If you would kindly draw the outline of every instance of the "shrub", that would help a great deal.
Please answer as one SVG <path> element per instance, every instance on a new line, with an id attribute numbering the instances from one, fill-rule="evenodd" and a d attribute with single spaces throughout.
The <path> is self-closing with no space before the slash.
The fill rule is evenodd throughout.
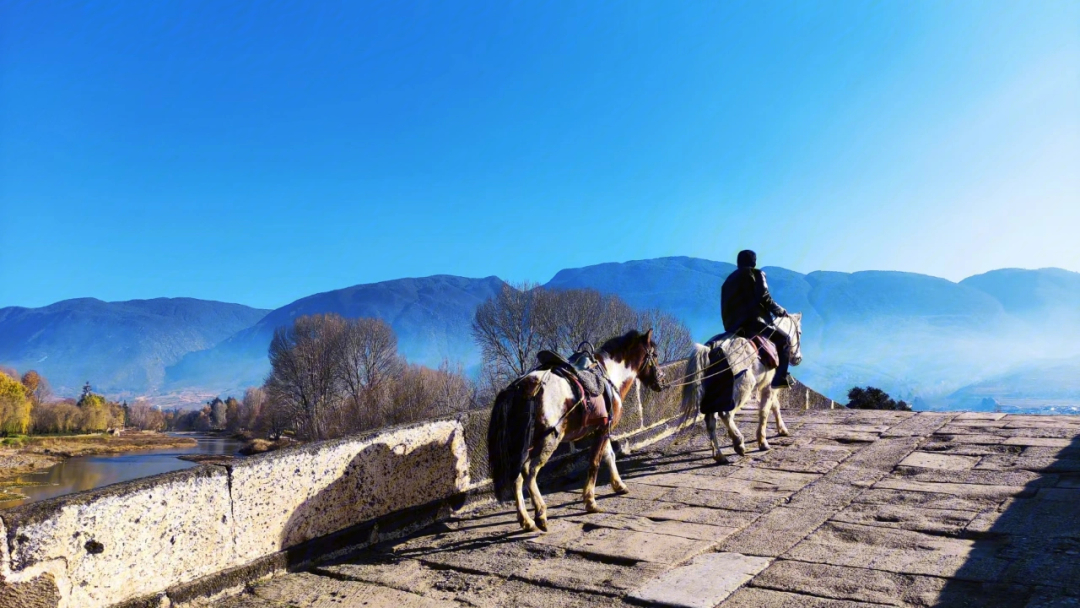
<path id="1" fill-rule="evenodd" d="M 911 406 L 902 400 L 898 402 L 890 397 L 887 393 L 878 388 L 868 386 L 864 389 L 859 387 L 853 387 L 848 393 L 849 402 L 846 407 L 854 409 L 891 410 L 911 411 Z"/>

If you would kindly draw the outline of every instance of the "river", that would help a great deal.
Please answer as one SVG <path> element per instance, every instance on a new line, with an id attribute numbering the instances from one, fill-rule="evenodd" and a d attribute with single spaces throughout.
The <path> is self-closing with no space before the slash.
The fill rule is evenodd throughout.
<path id="1" fill-rule="evenodd" d="M 181 459 L 177 456 L 196 454 L 219 455 L 235 455 L 244 443 L 227 437 L 182 434 L 197 439 L 198 445 L 191 447 L 140 451 L 109 455 L 73 457 L 40 472 L 19 477 L 16 481 L 38 484 L 14 489 L 28 498 L 0 502 L 0 510 L 37 501 L 167 472 L 194 467 L 198 464 Z"/>

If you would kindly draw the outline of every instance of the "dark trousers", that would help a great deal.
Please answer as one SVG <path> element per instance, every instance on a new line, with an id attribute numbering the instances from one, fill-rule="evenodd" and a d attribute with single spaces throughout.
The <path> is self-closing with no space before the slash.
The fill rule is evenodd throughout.
<path id="1" fill-rule="evenodd" d="M 776 346 L 779 357 L 779 366 L 774 377 L 772 386 L 787 386 L 786 379 L 788 375 L 790 359 L 789 347 L 790 343 L 789 337 L 783 332 L 771 325 L 766 323 L 759 319 L 754 319 L 743 325 L 739 333 L 748 338 L 756 334 L 766 337 Z"/>

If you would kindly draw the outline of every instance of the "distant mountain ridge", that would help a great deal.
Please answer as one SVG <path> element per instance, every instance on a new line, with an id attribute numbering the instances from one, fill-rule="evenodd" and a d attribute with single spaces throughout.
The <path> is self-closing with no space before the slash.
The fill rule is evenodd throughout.
<path id="1" fill-rule="evenodd" d="M 139 393 L 152 391 L 163 384 L 165 367 L 179 361 L 186 353 L 210 347 L 260 320 L 268 311 L 235 304 L 186 298 L 169 298 L 107 302 L 91 298 L 65 300 L 40 308 L 9 307 L 0 309 L 0 363 L 21 370 L 36 369 L 44 374 L 59 394 L 72 394 L 88 380 L 99 390 L 114 393 Z"/>
<path id="2" fill-rule="evenodd" d="M 1059 269 L 998 270 L 954 282 L 920 274 L 886 271 L 800 273 L 777 267 L 764 267 L 774 297 L 787 309 L 804 313 L 804 364 L 794 371 L 800 379 L 841 401 L 852 385 L 877 385 L 901 398 L 920 398 L 923 405 L 965 407 L 993 392 L 1016 399 L 1072 398 L 1071 388 L 1028 387 L 1025 378 L 1053 377 L 1023 372 L 1041 365 L 1059 374 L 1080 358 L 1080 274 Z M 273 311 L 182 298 L 106 303 L 91 299 L 71 300 L 38 309 L 0 308 L 0 364 L 42 371 L 55 385 L 77 387 L 86 379 L 108 391 L 147 394 L 191 392 L 238 394 L 244 387 L 260 383 L 268 370 L 267 349 L 274 330 L 301 315 L 332 312 L 348 317 L 370 316 L 386 320 L 398 334 L 400 351 L 412 361 L 436 367 L 443 359 L 460 362 L 474 372 L 480 360 L 469 329 L 476 306 L 499 291 L 505 283 L 495 276 L 477 279 L 440 275 L 359 285 L 305 297 Z M 685 321 L 698 341 L 721 331 L 718 290 L 735 265 L 688 257 L 670 257 L 561 270 L 544 286 L 557 289 L 588 288 L 619 295 L 636 308 L 661 308 Z"/>
<path id="3" fill-rule="evenodd" d="M 267 350 L 276 328 L 291 324 L 294 319 L 303 315 L 334 313 L 348 318 L 365 317 L 380 318 L 392 326 L 398 338 L 399 351 L 411 361 L 436 368 L 443 359 L 477 365 L 479 353 L 471 337 L 471 322 L 476 307 L 501 289 L 505 282 L 495 276 L 473 279 L 447 275 L 436 275 L 431 277 L 400 279 L 371 284 L 364 284 L 308 296 L 272 311 L 254 325 L 239 332 L 211 349 L 190 353 L 166 371 L 166 388 L 179 389 L 192 385 L 220 386 L 237 392 L 247 386 L 260 384 L 269 370 Z"/>
<path id="4" fill-rule="evenodd" d="M 919 397 L 935 407 L 970 407 L 964 387 L 1004 375 L 1015 380 L 1026 376 L 1014 370 L 1080 355 L 1080 273 L 1056 269 L 994 271 L 958 282 L 914 273 L 887 271 L 836 272 L 820 271 L 803 274 L 776 267 L 764 267 L 774 298 L 789 310 L 803 312 L 805 364 L 795 370 L 796 377 L 842 402 L 850 386 L 873 384 L 909 400 Z M 699 342 L 722 330 L 719 309 L 719 288 L 734 265 L 682 257 L 674 257 L 591 266 L 559 272 L 546 286 L 562 288 L 590 288 L 619 295 L 636 307 L 660 307 L 684 319 Z M 1036 395 L 1048 390 L 1060 398 L 1060 391 L 1050 388 L 1020 386 L 1014 383 L 992 383 L 997 389 Z M 1080 404 L 1080 391 L 1072 396 Z"/>

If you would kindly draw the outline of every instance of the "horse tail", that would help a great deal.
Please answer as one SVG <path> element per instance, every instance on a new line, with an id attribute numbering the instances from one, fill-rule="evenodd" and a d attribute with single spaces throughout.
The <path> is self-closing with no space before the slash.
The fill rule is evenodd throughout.
<path id="1" fill-rule="evenodd" d="M 521 473 L 528 456 L 535 425 L 537 398 L 533 394 L 538 392 L 539 382 L 536 378 L 527 376 L 500 391 L 496 397 L 488 427 L 488 458 L 496 499 L 503 501 L 511 500 L 514 496 L 513 490 L 516 479 Z"/>
<path id="2" fill-rule="evenodd" d="M 691 422 L 697 417 L 704 391 L 703 384 L 704 372 L 707 367 L 710 349 L 704 345 L 695 343 L 689 356 L 686 371 L 688 381 L 683 390 L 682 409 L 680 426 Z"/>

